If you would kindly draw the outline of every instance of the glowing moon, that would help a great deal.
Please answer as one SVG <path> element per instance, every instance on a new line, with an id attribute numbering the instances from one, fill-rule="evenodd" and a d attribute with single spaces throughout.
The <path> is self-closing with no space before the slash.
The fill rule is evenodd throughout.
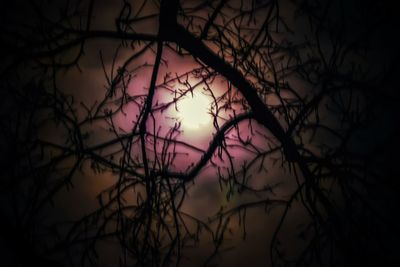
<path id="1" fill-rule="evenodd" d="M 211 106 L 211 100 L 205 95 L 199 92 L 193 91 L 193 94 L 189 93 L 181 99 L 178 103 L 178 114 L 177 114 L 183 128 L 189 130 L 197 130 L 208 125 L 211 121 L 211 116 L 209 113 Z"/>

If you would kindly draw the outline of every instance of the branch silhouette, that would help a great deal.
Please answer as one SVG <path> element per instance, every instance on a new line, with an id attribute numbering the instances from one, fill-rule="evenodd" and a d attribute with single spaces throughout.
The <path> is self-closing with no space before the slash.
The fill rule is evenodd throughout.
<path id="1" fill-rule="evenodd" d="M 282 266 L 355 266 L 372 264 L 389 265 L 395 260 L 394 246 L 398 228 L 390 217 L 394 205 L 396 185 L 390 174 L 395 165 L 390 153 L 398 149 L 398 128 L 395 124 L 398 96 L 395 91 L 398 51 L 382 41 L 394 27 L 386 4 L 376 5 L 371 1 L 263 1 L 220 0 L 214 1 L 120 1 L 112 6 L 94 1 L 69 1 L 47 4 L 34 0 L 27 4 L 30 16 L 24 21 L 25 11 L 12 4 L 0 14 L 2 18 L 0 43 L 5 44 L 0 56 L 5 60 L 0 69 L 1 103 L 1 149 L 7 153 L 0 158 L 4 175 L 1 179 L 0 236 L 10 252 L 5 262 L 23 267 L 33 263 L 45 266 L 116 266 L 194 266 L 229 265 L 236 244 L 233 237 L 241 234 L 245 240 L 263 215 L 272 222 L 263 247 L 264 259 L 253 259 L 255 265 Z M 194 92 L 203 94 L 210 102 L 208 113 L 211 122 L 206 130 L 190 131 L 182 124 L 178 114 L 185 97 L 195 97 Z M 73 208 L 74 195 L 87 178 L 106 175 L 111 183 L 96 192 L 97 204 L 84 203 L 69 214 L 61 208 Z M 212 215 L 199 215 L 190 208 L 203 181 L 211 178 L 225 200 L 201 211 Z M 115 255 L 102 254 L 110 243 Z M 193 256 L 193 248 L 199 248 L 200 260 Z M 87 208 L 83 215 L 78 213 L 79 208 Z M 302 245 L 291 244 L 295 238 Z"/>

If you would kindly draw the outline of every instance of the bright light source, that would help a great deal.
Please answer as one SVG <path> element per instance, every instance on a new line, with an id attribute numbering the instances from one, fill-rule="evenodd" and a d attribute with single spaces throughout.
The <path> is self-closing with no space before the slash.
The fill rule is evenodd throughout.
<path id="1" fill-rule="evenodd" d="M 182 126 L 185 129 L 192 130 L 196 130 L 207 125 L 211 120 L 211 116 L 209 113 L 211 106 L 211 100 L 205 95 L 199 92 L 193 91 L 193 96 L 190 92 L 185 96 L 178 102 L 178 116 Z"/>

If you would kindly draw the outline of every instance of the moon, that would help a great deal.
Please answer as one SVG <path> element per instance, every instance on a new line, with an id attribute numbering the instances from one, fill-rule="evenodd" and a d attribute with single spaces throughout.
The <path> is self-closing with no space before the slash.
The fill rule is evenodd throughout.
<path id="1" fill-rule="evenodd" d="M 180 121 L 182 129 L 191 130 L 198 130 L 209 125 L 211 122 L 211 116 L 210 112 L 211 106 L 211 99 L 205 95 L 197 91 L 193 91 L 193 93 L 189 93 L 182 98 L 178 103 L 178 120 Z"/>

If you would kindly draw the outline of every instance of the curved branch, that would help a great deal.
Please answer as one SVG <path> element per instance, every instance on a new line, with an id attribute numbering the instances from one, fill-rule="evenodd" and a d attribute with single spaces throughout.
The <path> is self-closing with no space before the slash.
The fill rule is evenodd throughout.
<path id="1" fill-rule="evenodd" d="M 209 161 L 216 150 L 221 144 L 225 138 L 225 134 L 234 126 L 240 122 L 245 120 L 253 118 L 253 113 L 246 113 L 239 115 L 224 124 L 219 130 L 214 137 L 208 148 L 203 155 L 200 160 L 190 171 L 185 173 L 179 172 L 178 173 L 162 171 L 155 174 L 165 177 L 173 177 L 182 180 L 186 182 L 190 181 L 196 177 L 202 169 Z"/>

